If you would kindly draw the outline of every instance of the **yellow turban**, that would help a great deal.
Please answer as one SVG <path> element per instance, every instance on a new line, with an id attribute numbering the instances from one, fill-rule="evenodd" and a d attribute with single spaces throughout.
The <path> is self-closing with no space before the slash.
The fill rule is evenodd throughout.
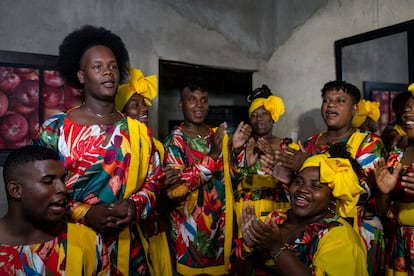
<path id="1" fill-rule="evenodd" d="M 358 105 L 358 109 L 352 120 L 352 125 L 355 127 L 360 127 L 365 121 L 367 117 L 371 118 L 374 121 L 378 121 L 380 116 L 380 103 L 375 101 L 372 102 L 363 99 L 359 101 Z"/>
<path id="2" fill-rule="evenodd" d="M 407 90 L 410 92 L 411 92 L 412 96 L 414 96 L 414 83 L 412 83 L 408 86 Z"/>
<path id="3" fill-rule="evenodd" d="M 129 69 L 130 79 L 130 83 L 120 85 L 115 99 L 115 105 L 117 110 L 122 111 L 130 98 L 136 93 L 143 96 L 146 105 L 151 107 L 151 100 L 157 96 L 158 84 L 156 75 L 152 75 L 145 77 L 142 72 L 138 69 L 131 67 Z"/>
<path id="4" fill-rule="evenodd" d="M 337 200 L 337 214 L 343 217 L 351 217 L 356 218 L 357 214 L 357 210 L 356 206 L 359 199 L 359 195 L 363 190 L 360 184 L 359 179 L 353 169 L 349 160 L 344 158 L 329 158 L 329 155 L 325 154 L 317 154 L 306 159 L 301 168 L 300 171 L 308 167 L 320 167 L 320 183 L 327 183 L 332 190 L 333 195 Z"/>
<path id="5" fill-rule="evenodd" d="M 274 122 L 278 122 L 279 116 L 283 114 L 285 110 L 284 109 L 284 105 L 282 100 L 280 97 L 274 96 L 273 95 L 266 98 L 257 98 L 253 100 L 249 108 L 248 112 L 249 118 L 250 118 L 253 111 L 262 106 L 270 113 L 272 118 Z"/>

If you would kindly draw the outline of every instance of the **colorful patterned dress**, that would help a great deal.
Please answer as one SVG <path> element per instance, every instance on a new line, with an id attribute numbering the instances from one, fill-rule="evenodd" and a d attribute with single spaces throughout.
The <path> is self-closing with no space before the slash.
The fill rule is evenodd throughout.
<path id="1" fill-rule="evenodd" d="M 82 225 L 77 224 L 67 223 L 61 234 L 51 240 L 40 244 L 22 245 L 14 245 L 0 244 L 0 275 L 14 276 L 21 275 L 41 276 L 42 275 L 110 275 L 110 265 L 109 254 L 106 247 L 103 243 L 101 237 L 92 230 Z"/>
<path id="2" fill-rule="evenodd" d="M 368 275 L 366 267 L 366 250 L 361 240 L 356 233 L 348 223 L 334 214 L 334 217 L 322 219 L 318 222 L 312 223 L 306 226 L 302 235 L 297 238 L 294 242 L 284 244 L 284 247 L 291 251 L 304 264 L 312 268 L 312 275 L 344 275 L 356 275 L 361 276 Z M 284 224 L 290 211 L 286 212 L 279 211 L 271 214 L 272 219 L 278 224 Z"/>
<path id="3" fill-rule="evenodd" d="M 340 142 L 346 143 L 352 156 L 357 160 L 363 169 L 364 175 L 360 182 L 361 185 L 364 190 L 360 196 L 358 204 L 358 214 L 356 219 L 358 223 L 358 227 L 353 227 L 359 230 L 360 235 L 365 241 L 368 250 L 367 259 L 368 269 L 369 275 L 383 275 L 385 271 L 385 248 L 384 233 L 382 225 L 379 219 L 375 214 L 375 199 L 376 185 L 372 170 L 374 161 L 381 157 L 385 157 L 385 150 L 381 139 L 377 135 L 370 132 L 357 129 L 352 135 L 341 140 Z M 304 145 L 307 151 L 313 154 L 320 153 L 327 151 L 329 145 L 319 145 L 318 142 L 323 133 L 308 138 Z"/>
<path id="4" fill-rule="evenodd" d="M 391 232 L 390 245 L 388 264 L 390 269 L 394 271 L 391 275 L 411 275 L 410 272 L 414 271 L 414 195 L 405 192 L 401 185 L 401 177 L 412 171 L 412 167 L 408 165 L 403 165 L 399 178 L 395 187 L 391 193 L 391 199 L 392 205 L 389 214 L 390 218 L 395 218 L 398 224 L 396 228 Z M 404 150 L 397 147 L 395 147 L 390 153 L 387 162 L 387 166 L 392 173 L 395 166 L 401 162 L 404 156 Z"/>
<path id="5" fill-rule="evenodd" d="M 219 275 L 227 274 L 232 239 L 233 199 L 229 167 L 229 154 L 226 149 L 229 140 L 226 135 L 223 144 L 223 153 L 215 160 L 208 156 L 214 132 L 213 128 L 210 128 L 210 134 L 205 138 L 191 138 L 184 135 L 182 126 L 178 126 L 166 139 L 165 146 L 166 151 L 164 164 L 174 164 L 183 168 L 180 182 L 188 184 L 191 193 L 184 202 L 169 207 L 167 221 L 171 244 L 170 248 L 174 251 L 177 273 L 184 275 L 196 275 L 200 274 Z"/>
<path id="6" fill-rule="evenodd" d="M 153 149 L 146 127 L 135 120 L 124 117 L 116 123 L 109 125 L 79 125 L 68 118 L 65 113 L 59 113 L 46 120 L 40 130 L 39 138 L 35 139 L 33 143 L 50 147 L 58 151 L 67 170 L 66 185 L 70 202 L 72 218 L 81 223 L 85 223 L 84 216 L 92 205 L 103 203 L 109 204 L 124 198 L 132 199 L 136 205 L 137 219 L 145 219 L 150 211 L 154 207 L 156 196 L 160 189 L 160 179 L 163 175 L 162 169 L 158 153 Z M 117 235 L 105 236 L 105 241 L 109 247 L 111 255 L 111 261 L 116 270 L 113 274 L 149 275 L 141 240 L 142 234 L 135 223 L 129 228 L 127 227 Z M 130 262 L 127 257 L 118 258 L 122 253 L 122 256 L 130 255 Z M 118 240 L 119 235 L 123 238 Z"/>

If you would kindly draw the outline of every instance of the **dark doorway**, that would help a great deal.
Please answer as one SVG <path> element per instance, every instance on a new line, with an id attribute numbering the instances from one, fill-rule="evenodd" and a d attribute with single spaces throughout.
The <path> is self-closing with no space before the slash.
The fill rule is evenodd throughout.
<path id="1" fill-rule="evenodd" d="M 229 132 L 232 133 L 239 122 L 248 120 L 246 96 L 252 91 L 252 71 L 219 68 L 165 60 L 159 60 L 159 94 L 158 135 L 160 140 L 163 140 L 173 127 L 182 122 L 182 113 L 178 106 L 180 89 L 185 81 L 192 78 L 196 78 L 203 79 L 207 84 L 209 91 L 209 114 L 207 119 L 207 123 L 213 126 L 217 126 L 222 122 L 227 121 L 229 128 Z"/>

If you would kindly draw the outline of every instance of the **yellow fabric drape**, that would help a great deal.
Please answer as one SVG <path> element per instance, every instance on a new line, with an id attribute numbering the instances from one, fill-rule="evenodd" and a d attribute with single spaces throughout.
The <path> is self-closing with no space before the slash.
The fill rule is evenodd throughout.
<path id="1" fill-rule="evenodd" d="M 365 138 L 366 138 L 368 134 L 367 133 L 359 132 L 354 132 L 348 140 L 347 143 L 347 148 L 352 158 L 356 159 L 356 155 L 360 146 Z M 358 222 L 358 217 L 356 214 L 353 218 L 353 227 L 357 233 L 360 233 Z"/>
<path id="2" fill-rule="evenodd" d="M 170 257 L 169 246 L 165 230 L 164 232 L 159 233 L 156 235 L 150 237 L 148 245 L 149 246 L 148 251 L 151 257 L 153 274 L 150 275 L 156 275 L 171 276 L 173 275 L 172 270 L 172 262 Z M 153 138 L 153 143 L 158 151 L 160 155 L 161 163 L 163 163 L 164 159 L 164 154 L 165 150 L 163 144 L 157 139 Z"/>
<path id="3" fill-rule="evenodd" d="M 131 160 L 128 179 L 128 183 L 131 183 L 130 189 L 125 193 L 125 198 L 129 197 L 134 191 L 138 190 L 144 181 L 147 174 L 151 149 L 151 143 L 147 134 L 147 129 L 145 125 L 133 119 L 128 117 L 128 125 L 130 129 L 131 143 Z M 172 268 L 166 232 L 162 232 L 154 236 L 150 237 L 148 242 L 145 238 L 139 226 L 138 231 L 147 260 L 149 260 L 148 254 L 151 258 L 151 262 L 148 262 L 148 268 L 151 275 L 159 275 L 172 276 Z M 122 236 L 124 252 L 118 255 L 118 266 L 120 258 L 126 258 L 129 260 L 129 243 L 130 235 L 129 231 L 123 231 L 121 234 Z M 161 162 L 164 157 L 164 147 L 162 143 L 153 137 L 152 141 L 160 154 Z M 119 245 L 119 251 L 121 252 L 121 245 Z M 133 170 L 133 168 L 138 168 L 138 170 Z M 124 263 L 119 266 L 124 266 Z M 128 256 L 125 256 L 127 252 Z"/>
<path id="4" fill-rule="evenodd" d="M 83 225 L 78 224 L 68 223 L 67 242 L 66 269 L 66 275 L 94 275 L 94 270 L 97 263 L 96 244 L 96 232 L 89 228 Z M 109 271 L 102 271 L 97 275 L 106 275 Z M 59 256 L 63 256 L 65 254 L 59 254 Z"/>
<path id="5" fill-rule="evenodd" d="M 397 134 L 401 136 L 405 136 L 406 134 L 406 133 L 402 128 L 401 126 L 396 124 L 394 127 L 394 129 L 397 133 Z"/>
<path id="6" fill-rule="evenodd" d="M 368 134 L 366 133 L 358 132 L 354 132 L 349 139 L 347 143 L 348 150 L 350 153 L 352 158 L 356 159 L 356 155 L 358 150 L 361 145 L 362 141 L 365 139 Z"/>
<path id="7" fill-rule="evenodd" d="M 131 153 L 131 159 L 128 171 L 128 178 L 124 198 L 128 198 L 141 187 L 146 177 L 149 163 L 151 150 L 151 143 L 149 135 L 148 137 L 147 127 L 143 124 L 134 119 L 127 117 L 128 123 L 128 128 L 130 133 Z M 125 275 L 129 275 L 130 245 L 130 230 L 127 226 L 119 235 L 118 242 L 118 249 L 117 268 Z M 141 239 L 142 241 L 143 236 L 140 232 Z"/>
<path id="8" fill-rule="evenodd" d="M 398 216 L 397 214 L 398 223 L 399 225 L 414 226 L 414 203 L 407 203 L 399 202 L 398 204 L 397 202 Z"/>

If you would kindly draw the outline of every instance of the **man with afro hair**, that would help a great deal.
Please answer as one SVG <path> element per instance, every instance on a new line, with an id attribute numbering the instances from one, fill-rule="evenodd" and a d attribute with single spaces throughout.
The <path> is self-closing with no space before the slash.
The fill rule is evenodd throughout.
<path id="1" fill-rule="evenodd" d="M 153 269 L 147 262 L 145 251 L 147 243 L 136 224 L 145 219 L 155 205 L 156 196 L 159 192 L 163 175 L 159 154 L 151 145 L 151 139 L 147 128 L 144 124 L 125 116 L 115 109 L 115 97 L 119 84 L 128 79 L 129 54 L 121 38 L 105 28 L 87 25 L 75 30 L 65 37 L 59 48 L 58 70 L 67 84 L 83 90 L 84 102 L 66 112 L 54 115 L 43 123 L 39 135 L 32 143 L 43 145 L 54 149 L 58 152 L 67 171 L 67 175 L 65 183 L 69 200 L 71 218 L 79 223 L 85 224 L 102 235 L 111 252 L 112 275 L 149 275 Z"/>

